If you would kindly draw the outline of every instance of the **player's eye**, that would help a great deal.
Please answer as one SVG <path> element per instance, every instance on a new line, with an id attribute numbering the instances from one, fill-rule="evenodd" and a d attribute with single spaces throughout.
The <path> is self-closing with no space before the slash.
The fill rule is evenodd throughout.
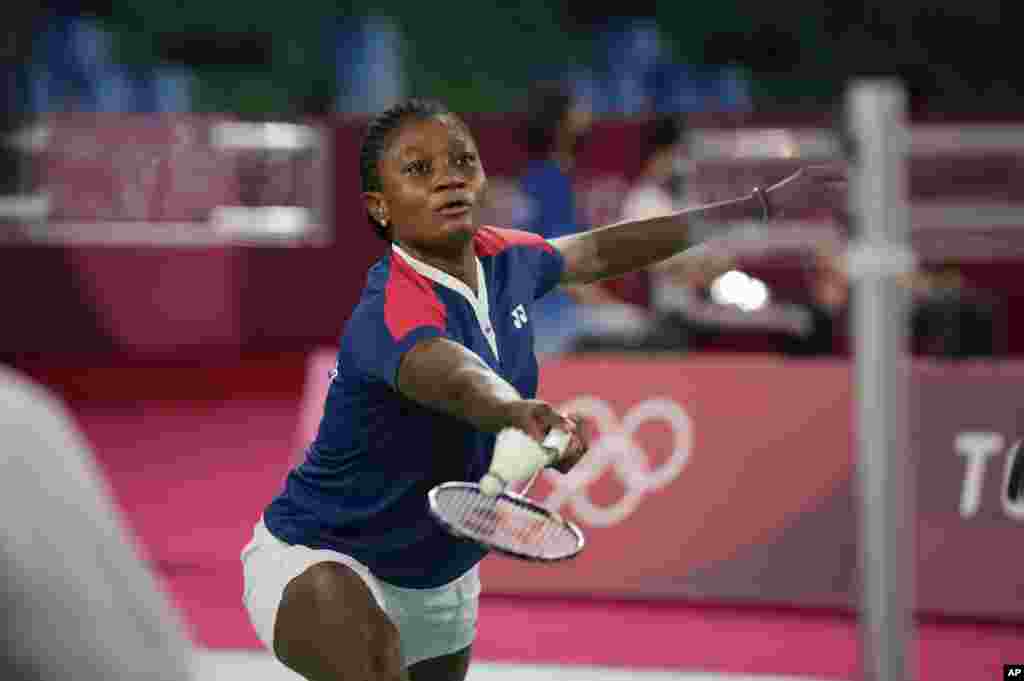
<path id="1" fill-rule="evenodd" d="M 473 153 L 468 152 L 457 155 L 456 162 L 459 166 L 466 167 L 471 166 L 475 164 L 477 160 L 477 155 Z"/>
<path id="2" fill-rule="evenodd" d="M 406 174 L 415 175 L 420 175 L 429 173 L 430 169 L 430 166 L 428 162 L 424 160 L 416 160 L 406 164 L 403 169 Z"/>

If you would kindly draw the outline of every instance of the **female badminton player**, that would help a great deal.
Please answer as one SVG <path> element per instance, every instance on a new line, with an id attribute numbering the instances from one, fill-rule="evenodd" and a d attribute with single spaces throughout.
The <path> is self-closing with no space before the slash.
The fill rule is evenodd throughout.
<path id="1" fill-rule="evenodd" d="M 312 681 L 408 679 L 415 681 L 457 681 L 465 678 L 475 635 L 479 592 L 478 564 L 487 552 L 472 542 L 451 536 L 428 515 L 427 491 L 439 483 L 454 480 L 478 481 L 487 471 L 497 432 L 512 426 L 541 441 L 553 426 L 576 432 L 572 442 L 554 468 L 566 473 L 586 451 L 586 440 L 576 423 L 535 397 L 539 372 L 532 345 L 531 303 L 559 284 L 589 283 L 639 269 L 674 255 L 694 244 L 702 222 L 769 218 L 804 209 L 840 205 L 846 174 L 840 166 L 806 167 L 778 184 L 728 201 L 652 219 L 627 221 L 549 241 L 528 232 L 478 225 L 477 208 L 487 186 L 484 167 L 471 132 L 461 119 L 436 102 L 412 100 L 381 113 L 369 124 L 360 154 L 362 194 L 372 228 L 390 244 L 389 252 L 370 269 L 362 296 L 344 327 L 319 429 L 302 463 L 290 471 L 280 493 L 265 508 L 243 553 L 246 609 L 261 640 L 286 665 Z"/>

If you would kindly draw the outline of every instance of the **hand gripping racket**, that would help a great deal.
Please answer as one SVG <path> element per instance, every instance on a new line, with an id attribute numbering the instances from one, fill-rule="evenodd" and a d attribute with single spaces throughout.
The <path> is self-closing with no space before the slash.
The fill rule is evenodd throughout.
<path id="1" fill-rule="evenodd" d="M 578 555 L 584 546 L 584 536 L 577 526 L 525 496 L 509 490 L 509 486 L 527 480 L 531 482 L 541 470 L 564 453 L 572 435 L 560 429 L 551 429 L 543 444 L 539 444 L 522 430 L 507 429 L 499 433 L 490 470 L 478 484 L 470 482 L 447 482 L 434 487 L 428 494 L 429 508 L 433 517 L 452 535 L 470 540 L 508 556 L 528 561 L 551 562 L 568 559 Z"/>

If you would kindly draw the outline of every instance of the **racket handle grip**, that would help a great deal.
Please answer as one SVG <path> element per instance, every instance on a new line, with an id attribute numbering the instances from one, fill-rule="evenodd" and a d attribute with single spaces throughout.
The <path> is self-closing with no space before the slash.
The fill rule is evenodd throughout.
<path id="1" fill-rule="evenodd" d="M 505 428 L 498 434 L 489 471 L 481 481 L 481 490 L 492 495 L 503 490 L 507 485 L 520 483 L 528 479 L 563 454 L 572 436 L 562 429 L 552 429 L 545 439 L 543 445 L 538 443 L 524 431 L 514 428 Z"/>

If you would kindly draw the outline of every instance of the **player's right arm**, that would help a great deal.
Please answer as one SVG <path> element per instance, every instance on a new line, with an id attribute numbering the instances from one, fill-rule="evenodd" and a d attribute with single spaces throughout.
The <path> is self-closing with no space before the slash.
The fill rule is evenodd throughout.
<path id="1" fill-rule="evenodd" d="M 486 365 L 480 357 L 460 344 L 443 337 L 434 337 L 419 342 L 404 354 L 398 369 L 397 390 L 411 400 L 468 422 L 482 431 L 497 432 L 506 427 L 520 428 L 541 442 L 551 427 L 565 427 L 564 418 L 545 401 L 523 399 L 516 389 Z"/>

